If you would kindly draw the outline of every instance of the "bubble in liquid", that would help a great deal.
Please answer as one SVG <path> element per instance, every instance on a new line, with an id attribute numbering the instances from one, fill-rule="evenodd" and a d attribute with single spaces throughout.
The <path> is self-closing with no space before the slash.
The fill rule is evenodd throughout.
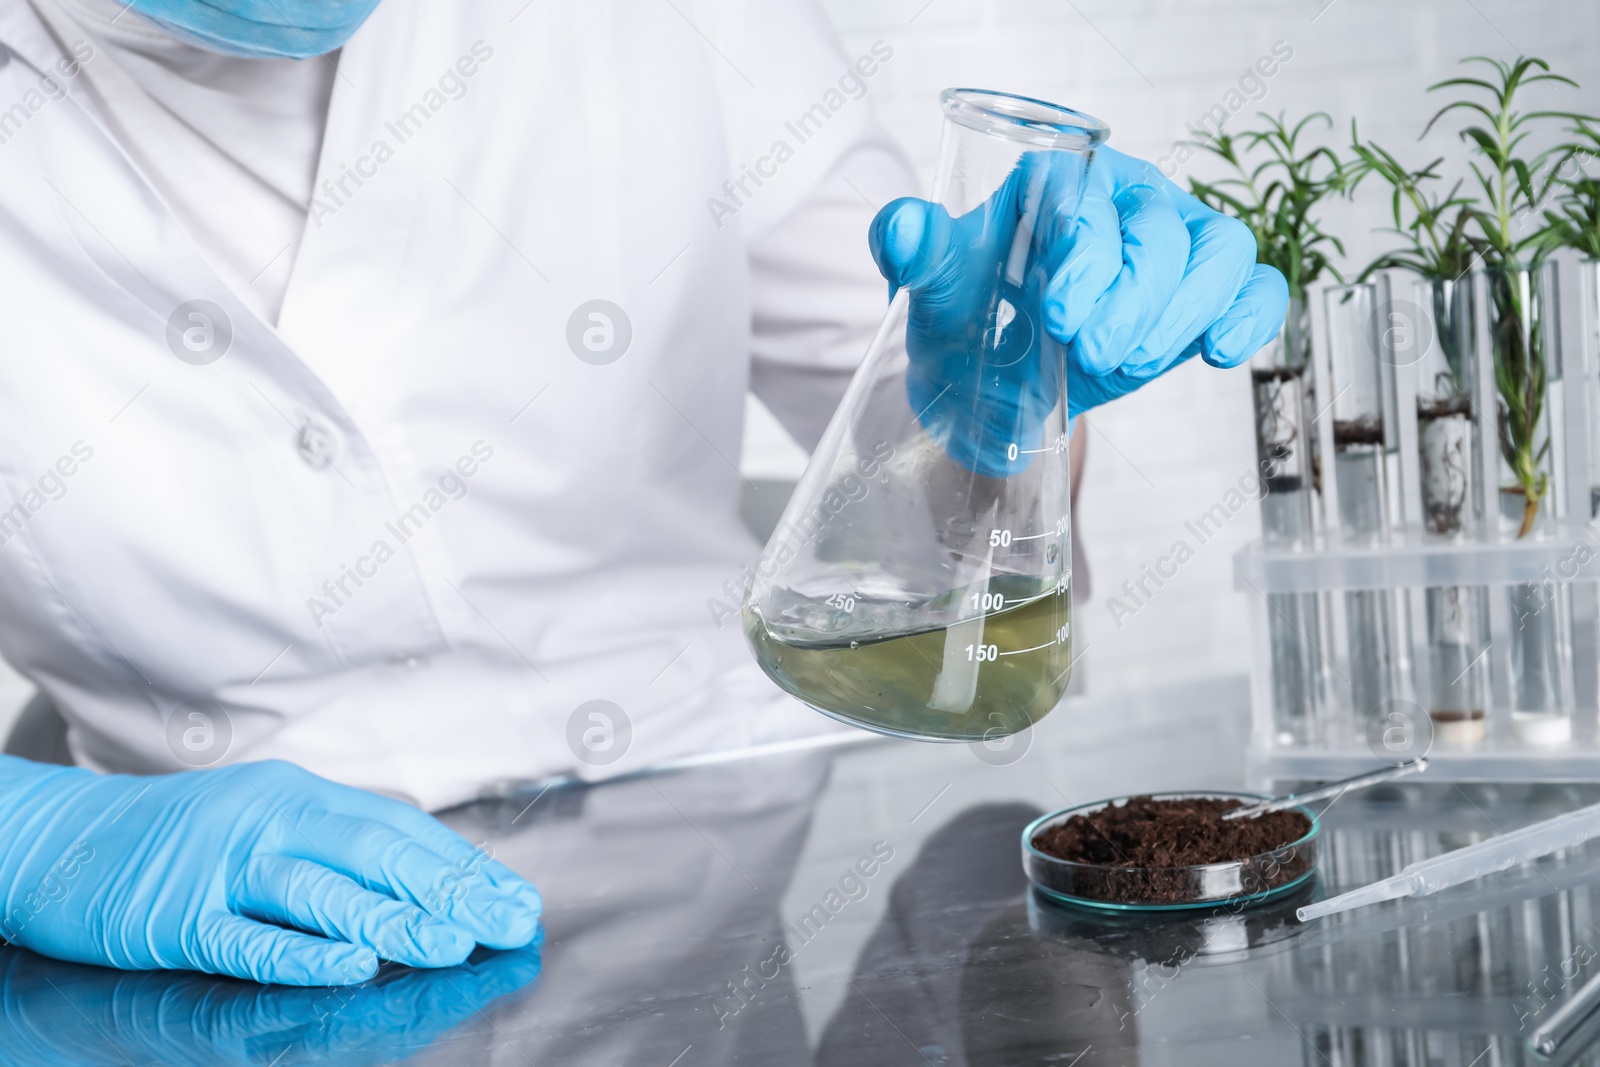
<path id="1" fill-rule="evenodd" d="M 1059 554 L 1059 546 L 1053 542 L 1047 546 L 1045 556 L 1047 564 L 1053 564 L 1056 560 Z"/>
<path id="2" fill-rule="evenodd" d="M 860 645 L 859 640 L 852 640 L 849 647 L 853 650 L 859 649 Z"/>

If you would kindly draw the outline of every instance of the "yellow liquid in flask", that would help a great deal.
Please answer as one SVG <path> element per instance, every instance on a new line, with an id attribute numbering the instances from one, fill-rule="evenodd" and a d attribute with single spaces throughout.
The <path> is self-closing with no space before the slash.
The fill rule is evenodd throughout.
<path id="1" fill-rule="evenodd" d="M 829 716 L 881 733 L 918 738 L 960 741 L 990 740 L 1024 730 L 1052 710 L 1065 692 L 1071 671 L 1070 587 L 1066 584 L 1005 608 L 942 627 L 834 643 L 784 641 L 753 612 L 745 612 L 746 633 L 762 667 L 786 691 Z"/>

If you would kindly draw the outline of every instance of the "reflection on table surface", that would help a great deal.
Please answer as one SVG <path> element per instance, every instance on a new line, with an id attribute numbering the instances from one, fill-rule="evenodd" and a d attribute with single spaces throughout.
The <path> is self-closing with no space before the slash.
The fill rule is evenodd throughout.
<path id="1" fill-rule="evenodd" d="M 1243 683 L 1219 682 L 1117 700 L 1072 700 L 1009 752 L 894 742 L 768 758 L 473 805 L 449 814 L 450 823 L 541 884 L 549 915 L 543 946 L 514 953 L 479 952 L 465 966 L 430 973 L 391 967 L 356 989 L 295 990 L 184 974 L 130 974 L 60 963 L 0 948 L 0 1061 L 9 1064 L 635 1064 L 674 1067 L 732 1063 L 848 1065 L 1174 1064 L 1493 1065 L 1532 1063 L 1527 1035 L 1600 968 L 1600 847 L 1581 849 L 1435 896 L 1368 908 L 1303 927 L 1292 916 L 1299 902 L 1389 875 L 1408 863 L 1600 799 L 1600 786 L 1461 786 L 1409 781 L 1342 798 L 1327 811 L 1320 882 L 1267 905 L 1152 915 L 1106 914 L 1054 905 L 1028 892 L 1018 857 L 1019 830 L 1040 811 L 1143 790 L 1240 787 L 1245 698 Z M 1600 1063 L 1588 1032 L 1557 1063 Z"/>

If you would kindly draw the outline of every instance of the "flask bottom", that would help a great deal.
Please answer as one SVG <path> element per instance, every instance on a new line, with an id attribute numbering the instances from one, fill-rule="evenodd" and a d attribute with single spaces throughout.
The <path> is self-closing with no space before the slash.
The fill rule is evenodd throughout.
<path id="1" fill-rule="evenodd" d="M 789 642 L 772 633 L 759 616 L 746 613 L 747 637 L 763 670 L 783 689 L 822 713 L 872 731 L 907 738 L 965 742 L 991 740 L 1024 730 L 1048 714 L 1064 695 L 1071 674 L 1070 589 L 1063 587 L 1012 607 L 938 628 L 828 644 Z"/>

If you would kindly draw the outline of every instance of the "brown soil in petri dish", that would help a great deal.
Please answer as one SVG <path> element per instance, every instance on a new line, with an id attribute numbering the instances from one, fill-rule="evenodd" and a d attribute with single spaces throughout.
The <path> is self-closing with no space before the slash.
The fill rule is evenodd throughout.
<path id="1" fill-rule="evenodd" d="M 1258 817 L 1226 821 L 1219 816 L 1244 804 L 1240 799 L 1224 798 L 1155 799 L 1145 794 L 1071 819 L 1034 835 L 1032 846 L 1047 855 L 1072 863 L 1105 868 L 1102 876 L 1075 877 L 1070 895 L 1116 903 L 1145 904 L 1175 904 L 1207 899 L 1205 881 L 1186 868 L 1241 861 L 1271 853 L 1277 854 L 1243 872 L 1245 895 L 1265 892 L 1300 878 L 1310 867 L 1311 857 L 1296 850 L 1276 852 L 1304 837 L 1312 828 L 1311 820 L 1296 810 L 1273 812 Z"/>

